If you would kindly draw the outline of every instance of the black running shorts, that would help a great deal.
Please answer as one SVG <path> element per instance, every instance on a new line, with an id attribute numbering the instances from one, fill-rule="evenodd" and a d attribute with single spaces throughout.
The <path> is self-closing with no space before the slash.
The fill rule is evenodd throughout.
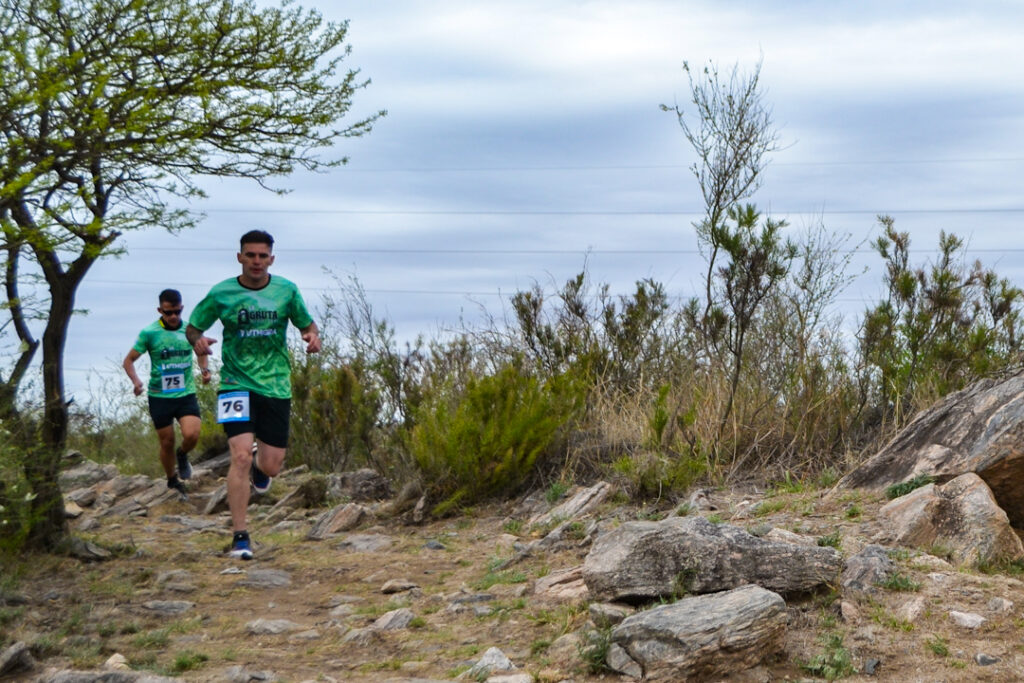
<path id="1" fill-rule="evenodd" d="M 287 448 L 289 437 L 290 399 L 273 398 L 249 391 L 249 421 L 224 422 L 223 427 L 228 438 L 242 434 L 250 433 L 254 434 L 255 438 L 271 446 L 282 448 Z"/>
<path id="2" fill-rule="evenodd" d="M 172 425 L 175 419 L 179 420 L 185 416 L 193 416 L 200 417 L 200 408 L 195 393 L 175 398 L 160 398 L 152 396 L 148 396 L 149 411 L 156 429 L 161 429 Z"/>

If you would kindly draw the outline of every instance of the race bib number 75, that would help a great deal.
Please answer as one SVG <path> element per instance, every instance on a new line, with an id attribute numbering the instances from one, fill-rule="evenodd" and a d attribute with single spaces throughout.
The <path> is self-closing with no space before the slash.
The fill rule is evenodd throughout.
<path id="1" fill-rule="evenodd" d="M 223 393 L 218 396 L 217 423 L 235 422 L 242 422 L 250 420 L 250 396 L 248 391 L 238 391 Z"/>
<path id="2" fill-rule="evenodd" d="M 185 378 L 184 373 L 180 372 L 168 373 L 161 375 L 161 392 L 169 392 L 180 391 L 185 388 Z"/>

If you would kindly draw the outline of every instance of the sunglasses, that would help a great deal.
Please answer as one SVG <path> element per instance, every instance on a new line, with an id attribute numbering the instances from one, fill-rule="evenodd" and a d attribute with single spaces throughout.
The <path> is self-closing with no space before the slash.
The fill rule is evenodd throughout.
<path id="1" fill-rule="evenodd" d="M 175 309 L 165 309 L 159 308 L 157 309 L 162 315 L 171 316 L 177 315 L 180 316 L 183 310 L 183 306 Z"/>

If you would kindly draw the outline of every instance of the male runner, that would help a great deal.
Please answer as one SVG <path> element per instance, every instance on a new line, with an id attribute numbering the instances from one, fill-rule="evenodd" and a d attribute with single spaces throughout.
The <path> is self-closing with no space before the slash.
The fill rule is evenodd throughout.
<path id="1" fill-rule="evenodd" d="M 168 488 L 177 490 L 183 499 L 187 499 L 186 489 L 181 480 L 190 479 L 193 472 L 187 455 L 195 446 L 199 437 L 201 422 L 192 371 L 192 346 L 187 340 L 181 318 L 183 308 L 181 294 L 175 289 L 165 289 L 158 295 L 160 318 L 142 330 L 123 362 L 124 370 L 133 383 L 134 395 L 139 396 L 145 389 L 133 366 L 143 353 L 149 353 L 151 367 L 148 395 L 149 410 L 159 439 L 160 460 L 167 477 Z M 204 385 L 210 381 L 207 356 L 197 356 Z M 182 445 L 175 451 L 175 436 L 173 423 L 177 419 L 182 435 Z"/>
<path id="2" fill-rule="evenodd" d="M 320 351 L 321 345 L 317 326 L 310 315 L 296 285 L 285 278 L 270 275 L 267 270 L 274 261 L 272 236 L 265 231 L 253 230 L 242 236 L 237 257 L 243 273 L 216 284 L 194 310 L 186 330 L 187 337 L 199 357 L 209 355 L 215 340 L 202 334 L 218 319 L 223 325 L 222 371 L 218 399 L 218 422 L 222 423 L 228 438 L 231 460 L 227 480 L 227 495 L 234 534 L 229 556 L 246 560 L 253 558 L 246 518 L 251 486 L 256 493 L 264 493 L 282 468 L 288 442 L 291 391 L 289 358 L 286 336 L 289 321 L 300 330 L 308 354 Z"/>

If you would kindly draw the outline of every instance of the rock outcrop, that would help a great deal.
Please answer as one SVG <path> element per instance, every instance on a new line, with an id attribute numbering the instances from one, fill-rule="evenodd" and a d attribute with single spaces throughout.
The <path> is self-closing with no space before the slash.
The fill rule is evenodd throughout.
<path id="1" fill-rule="evenodd" d="M 1019 528 L 1024 527 L 1024 460 L 1024 374 L 1019 374 L 1003 381 L 981 380 L 958 392 L 948 395 L 931 408 L 922 412 L 879 452 L 840 481 L 838 487 L 881 490 L 919 475 L 931 475 L 941 484 L 971 471 L 986 481 L 999 505 L 1007 514 L 1012 525 Z"/>
<path id="2" fill-rule="evenodd" d="M 890 502 L 879 511 L 879 520 L 885 530 L 880 539 L 906 547 L 927 549 L 938 546 L 944 549 L 955 563 L 975 566 L 1019 559 L 1024 555 L 1024 545 L 1011 527 L 1007 515 L 997 504 L 993 494 L 978 475 L 970 473 L 959 476 L 943 485 L 928 484 Z"/>

